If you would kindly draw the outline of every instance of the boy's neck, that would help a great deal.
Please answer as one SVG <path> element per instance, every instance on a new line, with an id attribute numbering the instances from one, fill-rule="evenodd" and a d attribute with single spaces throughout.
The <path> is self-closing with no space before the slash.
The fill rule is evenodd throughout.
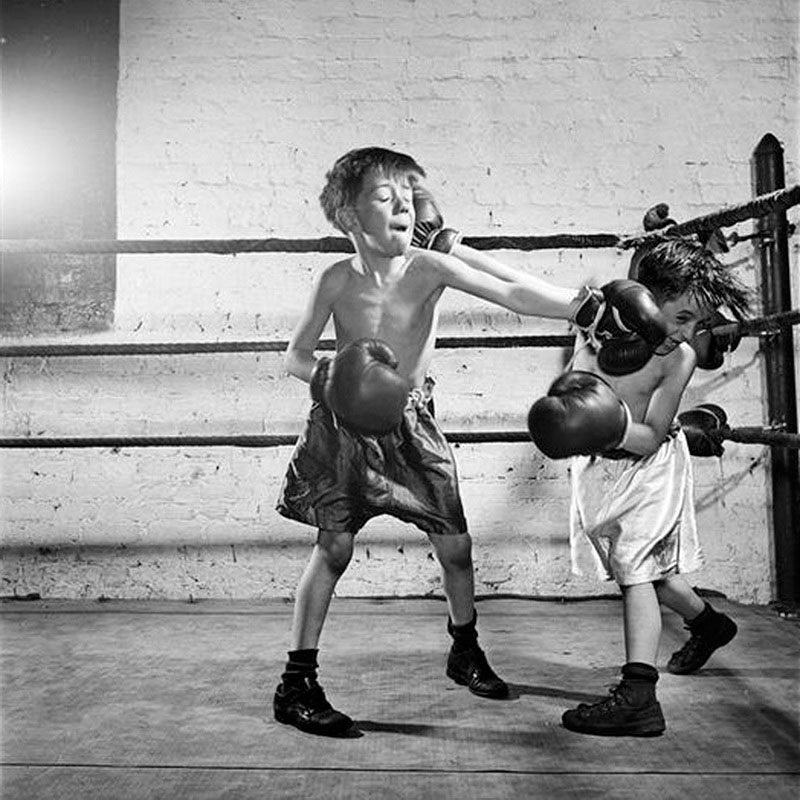
<path id="1" fill-rule="evenodd" d="M 366 252 L 361 248 L 357 248 L 357 252 L 354 258 L 354 267 L 365 274 L 374 274 L 382 277 L 386 277 L 395 273 L 401 271 L 407 261 L 409 254 L 405 253 L 401 255 L 388 257 Z"/>

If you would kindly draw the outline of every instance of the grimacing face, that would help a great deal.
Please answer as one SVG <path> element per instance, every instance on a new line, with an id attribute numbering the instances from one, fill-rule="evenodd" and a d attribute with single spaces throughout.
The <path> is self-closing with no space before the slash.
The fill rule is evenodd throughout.
<path id="1" fill-rule="evenodd" d="M 690 341 L 701 326 L 709 317 L 713 311 L 703 304 L 691 293 L 687 292 L 674 298 L 662 301 L 659 306 L 667 322 L 669 332 L 667 337 L 675 342 Z"/>
<path id="2" fill-rule="evenodd" d="M 357 222 L 357 228 L 364 237 L 367 246 L 381 255 L 389 257 L 403 255 L 410 246 L 415 218 L 413 204 L 412 183 L 409 175 L 397 175 L 389 176 L 380 171 L 375 170 L 366 175 L 353 208 Z"/>

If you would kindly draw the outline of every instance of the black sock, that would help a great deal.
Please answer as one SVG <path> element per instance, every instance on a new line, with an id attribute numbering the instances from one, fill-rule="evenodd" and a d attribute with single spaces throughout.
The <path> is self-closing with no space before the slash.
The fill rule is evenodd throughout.
<path id="1" fill-rule="evenodd" d="M 659 677 L 658 671 L 654 666 L 640 662 L 627 662 L 622 669 L 622 680 L 620 686 L 623 693 L 632 705 L 639 706 L 655 701 L 655 687 Z"/>
<path id="2" fill-rule="evenodd" d="M 710 624 L 714 622 L 718 614 L 718 613 L 708 602 L 704 602 L 704 609 L 695 617 L 687 622 L 689 629 L 694 632 L 700 632 Z"/>
<path id="3" fill-rule="evenodd" d="M 302 683 L 306 677 L 316 678 L 316 671 L 318 667 L 317 657 L 318 653 L 318 649 L 303 649 L 303 650 L 288 651 L 288 660 L 286 663 L 285 670 L 281 677 L 283 682 L 287 684 L 296 683 Z"/>
<path id="4" fill-rule="evenodd" d="M 477 646 L 478 633 L 476 628 L 477 612 L 474 611 L 472 620 L 468 623 L 457 626 L 453 624 L 450 618 L 448 618 L 448 632 L 453 639 L 453 650 L 457 652 L 462 652 L 470 650 Z"/>

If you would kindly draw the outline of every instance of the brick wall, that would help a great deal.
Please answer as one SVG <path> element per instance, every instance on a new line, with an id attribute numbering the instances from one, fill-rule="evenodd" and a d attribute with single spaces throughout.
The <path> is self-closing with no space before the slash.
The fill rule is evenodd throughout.
<path id="1" fill-rule="evenodd" d="M 793 2 L 728 0 L 615 3 L 465 0 L 379 4 L 365 0 L 302 2 L 122 0 L 118 104 L 118 234 L 119 238 L 315 237 L 333 234 L 316 203 L 326 169 L 348 148 L 374 144 L 405 150 L 422 162 L 449 221 L 470 235 L 635 232 L 648 205 L 665 201 L 679 220 L 750 198 L 750 152 L 764 133 L 771 130 L 786 147 L 788 183 L 798 182 L 797 6 Z M 289 449 L 129 449 L 110 451 L 4 451 L 3 593 L 38 591 L 47 596 L 198 597 L 290 596 L 309 553 L 312 531 L 283 520 L 272 510 Z M 5 435 L 217 434 L 297 431 L 306 408 L 306 387 L 283 374 L 278 356 L 244 355 L 5 360 L 3 398 Z M 316 255 L 196 256 L 119 256 L 114 330 L 102 340 L 287 339 L 315 273 L 330 258 Z M 566 472 L 527 445 L 460 446 L 456 451 L 475 545 L 477 592 L 572 596 L 614 590 L 568 574 Z M 709 565 L 693 580 L 749 603 L 772 598 L 768 449 L 730 444 L 722 461 L 696 461 L 698 508 Z M 558 372 L 563 354 L 555 350 L 455 350 L 436 353 L 437 411 L 446 430 L 522 428 L 528 407 Z M 338 587 L 342 595 L 438 594 L 440 580 L 426 538 L 414 529 L 385 518 L 373 521 L 359 537 L 353 564 Z M 725 405 L 734 426 L 762 423 L 764 394 L 756 341 L 749 338 L 718 372 L 697 374 L 685 402 L 708 400 Z M 613 250 L 502 253 L 512 264 L 568 286 L 623 275 L 627 258 Z M 565 333 L 561 324 L 520 318 L 452 292 L 444 297 L 441 334 Z M 755 252 L 742 244 L 726 257 L 752 287 L 758 282 Z"/>

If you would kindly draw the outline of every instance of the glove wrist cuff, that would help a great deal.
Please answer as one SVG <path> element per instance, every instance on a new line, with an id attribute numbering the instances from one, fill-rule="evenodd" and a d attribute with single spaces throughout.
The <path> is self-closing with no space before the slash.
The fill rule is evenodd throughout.
<path id="1" fill-rule="evenodd" d="M 601 305 L 605 301 L 601 291 L 593 287 L 586 285 L 579 290 L 575 298 L 571 301 L 569 311 L 569 321 L 581 330 L 586 331 L 590 328 L 597 318 Z"/>
<path id="2" fill-rule="evenodd" d="M 620 399 L 620 403 L 623 409 L 625 417 L 625 426 L 620 440 L 616 446 L 616 448 L 623 449 L 629 449 L 626 447 L 630 435 L 633 422 L 631 413 L 627 403 Z"/>
<path id="3" fill-rule="evenodd" d="M 325 389 L 332 360 L 328 357 L 322 357 L 317 360 L 312 370 L 309 383 L 311 397 L 315 402 L 325 403 Z"/>
<path id="4" fill-rule="evenodd" d="M 427 249 L 448 254 L 452 252 L 453 248 L 462 240 L 462 233 L 453 229 L 446 228 L 437 232 L 430 237 L 427 244 Z"/>

